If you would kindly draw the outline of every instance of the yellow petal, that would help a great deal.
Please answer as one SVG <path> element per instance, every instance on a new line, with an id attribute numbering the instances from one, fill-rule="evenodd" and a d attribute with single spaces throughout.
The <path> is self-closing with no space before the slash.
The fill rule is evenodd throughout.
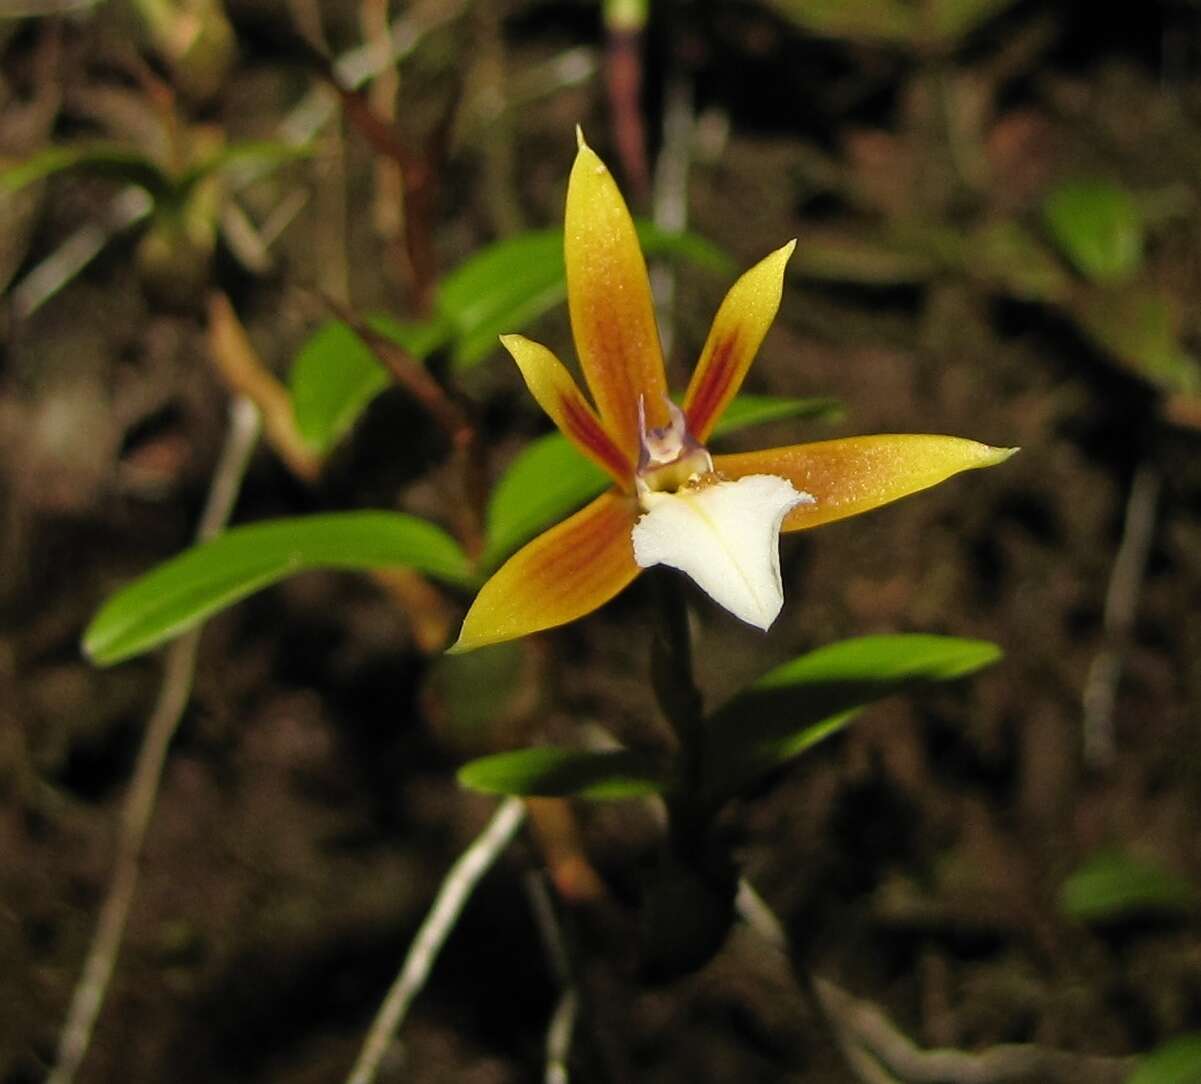
<path id="1" fill-rule="evenodd" d="M 754 474 L 773 474 L 787 479 L 796 489 L 813 495 L 814 503 L 796 506 L 785 519 L 782 531 L 802 530 L 861 513 L 937 484 L 962 471 L 995 465 L 1010 457 L 1017 449 L 996 448 L 961 438 L 930 435 L 874 435 L 811 443 L 748 453 L 713 457 L 715 470 L 732 479 Z"/>
<path id="2" fill-rule="evenodd" d="M 688 387 L 683 404 L 692 435 L 703 444 L 729 402 L 736 394 L 779 308 L 782 292 L 784 268 L 797 243 L 793 240 L 744 273 L 730 290 L 720 307 Z"/>
<path id="3" fill-rule="evenodd" d="M 501 335 L 501 341 L 517 363 L 532 395 L 565 436 L 585 455 L 610 474 L 621 488 L 628 490 L 632 487 L 633 468 L 630 460 L 615 444 L 580 391 L 569 371 L 549 349 L 520 335 Z"/>
<path id="4" fill-rule="evenodd" d="M 664 368 L 646 266 L 629 212 L 608 169 L 579 135 L 579 148 L 569 181 L 565 217 L 565 254 L 569 309 L 577 353 L 589 390 L 609 433 L 627 456 L 636 457 L 639 445 L 638 401 L 643 398 L 649 426 L 666 425 Z"/>
<path id="5" fill-rule="evenodd" d="M 610 490 L 568 519 L 540 535 L 509 559 L 484 585 L 465 618 L 459 638 L 450 651 L 461 652 L 515 638 L 572 621 L 595 610 L 626 587 L 640 571 L 633 557 L 631 531 L 639 510 L 633 497 Z"/>

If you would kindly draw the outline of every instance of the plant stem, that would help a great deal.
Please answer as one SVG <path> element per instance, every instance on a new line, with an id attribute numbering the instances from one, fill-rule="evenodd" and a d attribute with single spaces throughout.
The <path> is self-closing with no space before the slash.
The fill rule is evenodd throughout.
<path id="1" fill-rule="evenodd" d="M 652 682 L 661 709 L 671 725 L 679 744 L 678 790 L 682 799 L 700 793 L 702 778 L 703 701 L 695 682 L 687 604 L 682 579 L 671 569 L 658 569 L 653 577 L 656 596 L 656 609 L 660 619 L 652 645 Z"/>

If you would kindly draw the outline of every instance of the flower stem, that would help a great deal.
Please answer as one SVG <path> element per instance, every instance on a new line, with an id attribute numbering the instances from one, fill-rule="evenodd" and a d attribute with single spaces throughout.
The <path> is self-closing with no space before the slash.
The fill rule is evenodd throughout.
<path id="1" fill-rule="evenodd" d="M 644 898 L 641 920 L 642 968 L 649 981 L 668 981 L 704 965 L 720 947 L 732 923 L 736 876 L 727 848 L 712 833 L 714 808 L 704 797 L 704 728 L 701 694 L 695 683 L 684 584 L 676 572 L 664 568 L 653 575 L 659 621 L 652 648 L 652 681 L 659 703 L 679 742 L 674 786 L 667 797 L 668 833 L 662 857 Z"/>

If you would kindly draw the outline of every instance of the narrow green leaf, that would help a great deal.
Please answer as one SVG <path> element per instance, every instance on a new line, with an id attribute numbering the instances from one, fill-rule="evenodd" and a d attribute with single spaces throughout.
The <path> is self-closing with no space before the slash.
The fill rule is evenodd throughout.
<path id="1" fill-rule="evenodd" d="M 301 348 L 293 362 L 289 376 L 289 385 L 293 409 L 301 436 L 320 454 L 325 454 L 352 426 L 374 397 L 389 385 L 389 375 L 370 349 L 347 324 L 332 318 L 322 324 Z M 431 324 L 405 324 L 386 316 L 369 317 L 371 326 L 403 347 L 418 360 L 423 360 L 436 346 L 442 335 L 441 329 Z"/>
<path id="2" fill-rule="evenodd" d="M 526 541 L 603 491 L 610 483 L 609 476 L 580 453 L 557 431 L 533 440 L 515 459 L 498 482 L 491 495 L 486 514 L 487 543 L 484 564 L 490 567 L 496 565 Z"/>
<path id="3" fill-rule="evenodd" d="M 318 568 L 360 570 L 403 565 L 451 583 L 469 585 L 475 581 L 467 559 L 453 539 L 439 527 L 410 515 L 378 511 L 357 511 L 274 520 L 232 528 L 211 541 L 195 546 L 140 577 L 108 600 L 85 631 L 83 651 L 98 665 L 108 665 L 151 649 L 254 592 L 297 572 Z"/>
<path id="4" fill-rule="evenodd" d="M 1139 1060 L 1137 1067 L 1126 1080 L 1126 1084 L 1197 1084 L 1201 1079 L 1201 1032 L 1193 1032 L 1171 1040 Z"/>
<path id="5" fill-rule="evenodd" d="M 954 48 L 976 30 L 1014 4 L 1017 0 L 933 0 L 929 9 L 929 26 L 936 40 L 948 47 Z"/>
<path id="6" fill-rule="evenodd" d="M 708 777 L 705 789 L 715 796 L 727 796 L 756 776 L 787 761 L 845 726 L 862 708 L 875 701 L 906 690 L 966 676 L 1000 659 L 1001 649 L 988 642 L 918 634 L 865 636 L 830 645 L 799 657 L 770 671 L 718 712 L 709 720 L 704 760 Z"/>
<path id="7" fill-rule="evenodd" d="M 469 762 L 459 770 L 458 779 L 463 786 L 486 793 L 534 797 L 580 797 L 594 799 L 627 799 L 658 793 L 665 789 L 666 780 L 654 761 L 642 754 L 626 750 L 595 752 L 548 746 L 541 746 L 486 757 Z"/>
<path id="8" fill-rule="evenodd" d="M 562 302 L 566 295 L 562 230 L 529 231 L 498 242 L 478 252 L 445 277 L 436 296 L 436 310 L 452 331 L 452 359 L 460 368 L 473 366 L 498 348 L 498 335 L 520 330 Z M 711 269 L 728 270 L 729 262 L 716 247 L 695 235 L 667 233 L 643 222 L 637 228 L 647 256 L 676 255 Z"/>
<path id="9" fill-rule="evenodd" d="M 769 4 L 781 14 L 811 33 L 836 39 L 883 44 L 912 45 L 919 39 L 922 13 L 920 7 L 897 0 L 769 0 Z"/>
<path id="10" fill-rule="evenodd" d="M 1016 222 L 1000 221 L 985 225 L 973 233 L 968 244 L 963 269 L 969 274 L 1001 289 L 1011 296 L 1027 301 L 1054 302 L 1061 300 L 1068 294 L 1073 283 L 1071 274 L 1042 242 Z"/>
<path id="11" fill-rule="evenodd" d="M 635 219 L 635 227 L 642 249 L 647 257 L 676 257 L 684 259 L 703 269 L 719 275 L 730 275 L 735 273 L 737 268 L 728 255 L 717 245 L 697 233 L 668 231 L 648 220 Z"/>
<path id="12" fill-rule="evenodd" d="M 219 172 L 239 169 L 253 171 L 254 175 L 263 175 L 286 164 L 310 157 L 316 152 L 312 145 L 298 145 L 276 140 L 253 140 L 236 142 L 228 144 L 190 168 L 179 178 L 178 187 L 182 190 L 186 190 L 205 178 Z"/>
<path id="13" fill-rule="evenodd" d="M 494 567 L 527 540 L 601 493 L 611 482 L 607 474 L 582 455 L 557 431 L 536 439 L 515 458 L 492 492 L 486 516 L 488 542 L 483 564 Z M 717 438 L 753 425 L 789 418 L 835 418 L 841 414 L 841 405 L 836 399 L 743 395 L 733 399 L 714 432 Z"/>
<path id="14" fill-rule="evenodd" d="M 807 234 L 803 244 L 799 245 L 790 263 L 791 272 L 816 280 L 870 286 L 916 285 L 927 282 L 944 268 L 944 259 L 917 231 L 895 235 L 882 233 L 864 236 L 826 230 Z"/>
<path id="15" fill-rule="evenodd" d="M 1149 915 L 1181 915 L 1195 911 L 1201 899 L 1197 886 L 1181 876 L 1118 850 L 1107 850 L 1095 854 L 1068 876 L 1061 887 L 1058 901 L 1060 910 L 1067 916 L 1085 923 L 1102 923 Z"/>
<path id="16" fill-rule="evenodd" d="M 95 142 L 70 146 L 52 146 L 19 163 L 4 163 L 0 171 L 0 191 L 16 192 L 22 188 L 60 172 L 77 171 L 141 186 L 157 199 L 162 197 L 172 186 L 169 179 L 152 159 L 140 152 L 120 144 L 104 142 Z"/>
<path id="17" fill-rule="evenodd" d="M 841 402 L 837 399 L 825 397 L 791 397 L 740 393 L 728 406 L 714 429 L 714 436 L 718 438 L 751 426 L 785 419 L 800 419 L 837 421 L 842 417 L 844 412 Z"/>
<path id="18" fill-rule="evenodd" d="M 1049 195 L 1043 204 L 1043 218 L 1049 233 L 1066 256 L 1081 274 L 1096 282 L 1109 283 L 1124 281 L 1137 272 L 1142 262 L 1144 230 L 1141 212 L 1133 196 L 1124 187 L 1100 179 L 1064 183 Z"/>
<path id="19" fill-rule="evenodd" d="M 294 360 L 289 375 L 289 387 L 297 426 L 303 438 L 320 454 L 326 453 L 353 425 L 362 411 L 376 394 L 388 385 L 388 375 L 371 351 L 344 322 L 329 319 L 304 343 Z"/>

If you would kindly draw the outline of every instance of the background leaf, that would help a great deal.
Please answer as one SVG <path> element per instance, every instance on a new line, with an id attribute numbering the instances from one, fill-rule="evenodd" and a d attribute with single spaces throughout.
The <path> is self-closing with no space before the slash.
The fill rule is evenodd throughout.
<path id="1" fill-rule="evenodd" d="M 468 561 L 457 544 L 444 530 L 422 519 L 400 513 L 363 511 L 275 520 L 237 527 L 164 563 L 124 588 L 106 602 L 84 633 L 83 649 L 95 663 L 106 666 L 153 648 L 248 595 L 297 572 L 315 568 L 352 569 L 405 566 L 452 583 L 467 585 L 475 582 Z"/>
<path id="2" fill-rule="evenodd" d="M 1108 850 L 1094 855 L 1072 873 L 1061 886 L 1058 903 L 1061 913 L 1085 923 L 1111 922 L 1141 916 L 1186 914 L 1194 911 L 1201 900 L 1197 887 L 1183 877 L 1120 851 Z"/>
<path id="3" fill-rule="evenodd" d="M 1097 289 L 1078 296 L 1071 311 L 1081 329 L 1100 348 L 1121 365 L 1139 377 L 1167 392 L 1189 394 L 1201 391 L 1201 363 L 1182 346 L 1178 333 L 1179 315 L 1171 298 L 1153 287 L 1136 285 L 1125 288 Z"/>
<path id="4" fill-rule="evenodd" d="M 1011 296 L 1027 301 L 1052 302 L 1062 300 L 1068 293 L 1073 283 L 1073 277 L 1044 243 L 1014 221 L 998 221 L 984 225 L 971 235 L 968 245 L 969 256 L 963 261 L 963 270 L 968 274 L 998 287 Z"/>
<path id="5" fill-rule="evenodd" d="M 1201 1031 L 1174 1038 L 1140 1060 L 1135 1070 L 1127 1079 L 1126 1084 L 1197 1084 L 1201 1079 Z"/>
<path id="6" fill-rule="evenodd" d="M 714 437 L 718 438 L 751 426 L 786 419 L 799 419 L 835 421 L 841 419 L 844 413 L 843 405 L 838 399 L 826 397 L 794 397 L 740 393 L 728 406 L 715 427 Z"/>
<path id="7" fill-rule="evenodd" d="M 499 334 L 522 330 L 538 317 L 560 304 L 566 297 L 566 286 L 562 230 L 530 231 L 485 247 L 445 277 L 434 300 L 437 311 L 451 331 L 453 361 L 459 368 L 474 365 L 497 349 Z M 695 235 L 668 233 L 642 221 L 636 227 L 646 256 L 676 255 L 716 271 L 728 272 L 732 265 L 717 247 Z"/>
<path id="8" fill-rule="evenodd" d="M 1144 231 L 1141 212 L 1133 196 L 1124 188 L 1111 182 L 1099 180 L 1084 180 L 1063 184 L 1049 195 L 1043 204 L 1043 218 L 1049 232 L 1062 251 L 1082 275 L 1096 282 L 1113 283 L 1127 279 L 1137 272 L 1142 261 Z"/>
<path id="9" fill-rule="evenodd" d="M 316 152 L 312 145 L 296 144 L 275 140 L 250 140 L 229 143 L 185 171 L 178 181 L 178 187 L 185 191 L 207 177 L 219 172 L 230 171 L 243 171 L 257 177 L 262 176 L 285 164 L 311 157 Z"/>
<path id="10" fill-rule="evenodd" d="M 955 47 L 976 30 L 1003 11 L 1013 6 L 1016 0 L 931 0 L 928 16 L 930 28 L 938 41 L 950 47 Z"/>
<path id="11" fill-rule="evenodd" d="M 901 0 L 769 0 L 769 4 L 782 15 L 812 33 L 837 39 L 877 43 L 912 44 L 918 38 L 920 9 Z"/>
<path id="12" fill-rule="evenodd" d="M 372 351 L 346 323 L 333 319 L 322 324 L 301 348 L 293 362 L 288 378 L 293 410 L 300 433 L 316 452 L 324 455 L 349 430 L 372 399 L 390 383 L 387 371 Z M 376 316 L 368 321 L 374 329 L 396 342 L 418 360 L 424 360 L 440 342 L 444 332 L 436 324 L 406 324 L 386 316 Z"/>
<path id="13" fill-rule="evenodd" d="M 916 634 L 866 636 L 823 647 L 771 670 L 713 716 L 708 723 L 704 761 L 708 776 L 705 789 L 715 796 L 726 796 L 759 774 L 787 761 L 848 724 L 864 706 L 884 697 L 924 685 L 963 677 L 997 661 L 1003 654 L 996 645 L 982 641 Z"/>
<path id="14" fill-rule="evenodd" d="M 77 171 L 141 186 L 157 199 L 166 194 L 172 186 L 169 179 L 154 161 L 143 153 L 116 143 L 97 142 L 71 146 L 52 146 L 18 163 L 4 162 L 0 172 L 0 191 L 16 192 L 28 185 L 60 172 Z"/>
<path id="15" fill-rule="evenodd" d="M 550 746 L 541 746 L 486 757 L 470 762 L 458 771 L 458 779 L 464 786 L 486 793 L 525 796 L 566 797 L 570 796 L 597 799 L 628 799 L 662 792 L 666 784 L 662 773 L 651 758 L 637 752 L 625 750 L 594 752 Z"/>

